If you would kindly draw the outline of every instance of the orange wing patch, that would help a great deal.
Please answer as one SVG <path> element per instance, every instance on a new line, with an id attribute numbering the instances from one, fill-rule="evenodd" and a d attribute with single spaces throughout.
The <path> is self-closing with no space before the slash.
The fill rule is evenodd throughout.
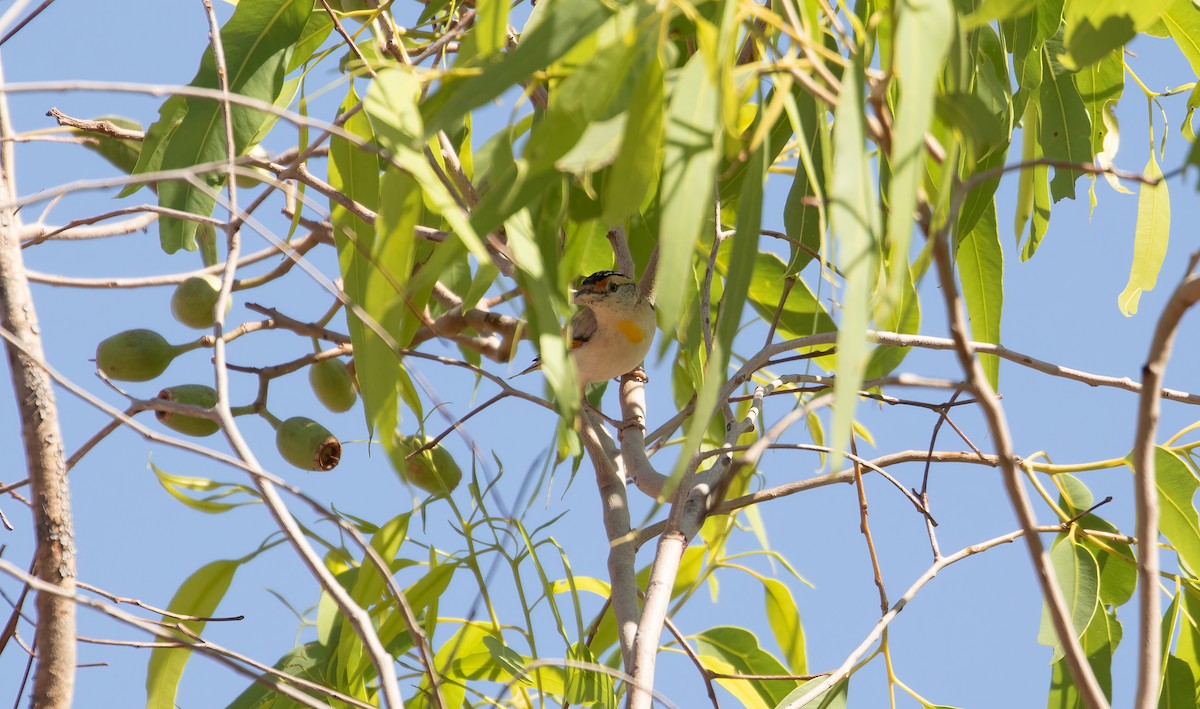
<path id="1" fill-rule="evenodd" d="M 618 322 L 617 327 L 623 336 L 632 343 L 640 343 L 645 337 L 645 333 L 642 328 L 630 320 L 622 320 Z"/>

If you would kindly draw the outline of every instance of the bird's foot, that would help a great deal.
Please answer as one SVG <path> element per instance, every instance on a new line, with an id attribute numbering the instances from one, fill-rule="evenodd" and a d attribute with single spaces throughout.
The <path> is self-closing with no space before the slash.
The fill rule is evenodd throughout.
<path id="1" fill-rule="evenodd" d="M 644 367 L 640 365 L 625 375 L 629 376 L 643 383 L 649 383 L 649 378 L 645 371 Z"/>

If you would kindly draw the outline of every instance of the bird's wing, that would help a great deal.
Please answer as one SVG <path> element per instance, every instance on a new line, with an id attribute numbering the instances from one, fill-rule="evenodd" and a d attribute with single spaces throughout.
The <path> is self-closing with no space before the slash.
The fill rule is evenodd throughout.
<path id="1" fill-rule="evenodd" d="M 571 332 L 572 338 L 571 349 L 576 349 L 591 338 L 595 333 L 598 327 L 597 320 L 594 311 L 590 308 L 584 307 L 575 315 L 571 322 Z"/>
<path id="2" fill-rule="evenodd" d="M 595 314 L 590 308 L 584 307 L 574 317 L 571 322 L 571 328 L 572 340 L 570 344 L 570 350 L 576 349 L 589 340 L 595 333 L 597 329 L 597 322 Z M 540 358 L 535 358 L 533 363 L 526 369 L 510 377 L 510 379 L 524 375 L 539 369 L 541 365 Z"/>

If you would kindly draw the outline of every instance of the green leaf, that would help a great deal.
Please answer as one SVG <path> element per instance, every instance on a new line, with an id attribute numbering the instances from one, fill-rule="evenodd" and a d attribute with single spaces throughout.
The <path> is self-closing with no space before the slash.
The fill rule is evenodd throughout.
<path id="1" fill-rule="evenodd" d="M 900 95 L 896 109 L 889 166 L 887 236 L 888 249 L 886 276 L 887 285 L 882 306 L 883 319 L 887 319 L 890 312 L 899 308 L 911 275 L 900 271 L 909 269 L 909 255 L 918 188 L 922 179 L 925 165 L 925 137 L 933 117 L 936 88 L 944 58 L 950 47 L 955 25 L 954 10 L 949 0 L 909 0 L 897 4 L 898 15 L 894 53 L 895 70 L 899 77 Z M 835 221 L 835 235 L 844 239 L 841 226 Z"/>
<path id="2" fill-rule="evenodd" d="M 699 450 L 705 433 L 719 406 L 718 395 L 729 378 L 728 368 L 733 351 L 733 341 L 738 332 L 754 269 L 762 219 L 763 191 L 766 177 L 765 146 L 761 144 L 748 159 L 748 176 L 744 179 L 738 203 L 738 214 L 727 266 L 723 271 L 724 281 L 717 324 L 714 334 L 712 350 L 705 364 L 703 383 L 697 396 L 694 413 L 688 426 L 684 450 Z M 673 474 L 677 476 L 688 463 L 687 456 L 680 456 Z"/>
<path id="3" fill-rule="evenodd" d="M 1172 0 L 1161 17 L 1171 36 L 1189 63 L 1194 74 L 1200 75 L 1200 11 L 1194 3 L 1189 0 Z"/>
<path id="4" fill-rule="evenodd" d="M 1044 166 L 1021 169 L 1018 179 L 1018 190 L 1015 223 L 1015 233 L 1020 250 L 1020 260 L 1025 261 L 1032 257 L 1045 236 L 1050 215 L 1050 201 L 1048 168 Z M 1023 131 L 1022 161 L 1031 161 L 1042 158 L 1041 147 L 1037 139 L 1038 105 L 1031 101 L 1027 107 Z M 1026 224 L 1030 225 L 1029 238 L 1023 239 Z"/>
<path id="5" fill-rule="evenodd" d="M 274 664 L 274 668 L 294 677 L 305 679 L 328 686 L 334 682 L 327 669 L 330 657 L 330 647 L 314 641 L 300 646 L 286 653 Z M 263 678 L 265 682 L 252 684 L 228 705 L 227 709 L 275 709 L 284 699 L 272 689 L 273 675 L 264 673 Z"/>
<path id="6" fill-rule="evenodd" d="M 793 242 L 787 273 L 796 276 L 820 251 L 824 227 L 820 196 L 824 193 L 825 177 L 824 162 L 822 150 L 823 134 L 829 130 L 818 109 L 817 100 L 806 91 L 797 91 L 790 110 L 801 154 L 785 204 L 783 217 L 786 233 Z"/>
<path id="7" fill-rule="evenodd" d="M 552 2 L 538 7 L 540 14 L 538 22 L 524 33 L 516 48 L 494 61 L 484 60 L 483 66 L 465 78 L 447 81 L 423 104 L 426 138 L 449 128 L 467 112 L 500 97 L 504 92 L 564 55 L 609 20 L 627 1 L 609 3 L 598 0 L 577 0 L 573 2 Z"/>
<path id="8" fill-rule="evenodd" d="M 454 257 L 451 244 L 461 243 L 482 263 L 489 263 L 491 258 L 469 217 L 434 170 L 425 155 L 421 114 L 417 111 L 417 103 L 423 87 L 410 68 L 391 68 L 377 74 L 363 103 L 367 114 L 371 117 L 378 141 L 390 154 L 394 165 L 409 173 L 420 187 L 427 206 L 441 215 L 456 238 L 443 243 L 435 252 L 448 261 Z M 441 271 L 423 268 L 408 285 L 406 294 L 412 308 L 423 308 Z M 408 345 L 403 340 L 399 346 Z"/>
<path id="9" fill-rule="evenodd" d="M 764 578 L 763 581 L 767 619 L 777 643 L 782 651 L 790 672 L 797 674 L 807 674 L 807 665 L 805 642 L 805 636 L 798 610 L 791 592 L 785 584 L 775 579 Z"/>
<path id="10" fill-rule="evenodd" d="M 343 623 L 337 645 L 336 658 L 341 677 L 353 677 L 361 674 L 369 663 L 369 658 L 365 657 L 360 639 L 351 623 Z M 350 590 L 352 599 L 361 607 L 368 608 L 381 600 L 386 583 L 373 563 L 365 555 L 359 565 L 353 586 Z M 372 536 L 371 545 L 385 562 L 390 563 L 396 559 L 400 546 L 406 537 L 411 513 L 403 513 L 390 520 Z"/>
<path id="11" fill-rule="evenodd" d="M 485 56 L 500 50 L 506 43 L 508 27 L 509 4 L 508 0 L 479 0 L 476 6 L 477 14 L 472 34 L 480 56 Z"/>
<path id="12" fill-rule="evenodd" d="M 1129 281 L 1117 300 L 1121 312 L 1128 317 L 1136 314 L 1141 294 L 1154 288 L 1165 257 L 1169 238 L 1171 210 L 1167 182 L 1162 179 L 1162 172 L 1152 149 L 1149 162 L 1142 172 L 1147 179 L 1160 179 L 1157 185 L 1142 183 L 1139 192 L 1133 252 Z"/>
<path id="13" fill-rule="evenodd" d="M 313 5 L 305 0 L 243 0 L 221 30 L 230 92 L 274 104 L 284 93 L 284 77 L 292 51 L 304 31 Z M 220 101 L 189 97 L 169 109 L 165 103 L 160 117 L 168 134 L 147 154 L 144 147 L 135 174 L 161 169 L 168 170 L 224 161 L 227 157 L 225 113 Z M 216 201 L 211 193 L 220 189 L 226 177 L 223 171 L 219 170 L 198 176 L 210 190 L 200 189 L 186 181 L 166 181 L 159 184 L 159 205 L 202 215 L 211 214 Z M 266 126 L 278 119 L 274 114 L 235 105 L 231 107 L 235 155 L 244 155 Z M 173 253 L 181 248 L 195 250 L 195 222 L 164 217 L 160 221 L 160 238 L 164 252 Z M 200 68 L 189 86 L 220 89 L 213 52 L 210 46 L 202 56 Z"/>
<path id="14" fill-rule="evenodd" d="M 975 93 L 954 93 L 945 95 L 940 94 L 936 96 L 935 111 L 938 119 L 967 139 L 975 154 L 981 154 L 1005 140 L 1007 127 L 1002 126 L 993 108 Z"/>
<path id="15" fill-rule="evenodd" d="M 166 472 L 151 462 L 151 468 L 162 486 L 170 495 L 192 509 L 211 514 L 222 513 L 241 506 L 262 502 L 256 490 L 242 484 L 217 482 L 209 479 L 175 475 Z M 251 499 L 237 502 L 225 502 L 221 500 L 236 495 L 244 495 Z M 187 492 L 213 492 L 213 494 L 197 498 Z"/>
<path id="16" fill-rule="evenodd" d="M 1060 492 L 1060 505 L 1067 514 L 1071 516 L 1088 509 L 1093 505 L 1094 499 L 1092 492 L 1081 480 L 1073 475 L 1066 473 L 1054 476 L 1053 481 Z"/>
<path id="17" fill-rule="evenodd" d="M 588 705 L 599 704 L 604 707 L 616 707 L 613 678 L 608 674 L 571 665 L 566 667 L 566 686 L 564 690 L 564 700 L 573 705 Z M 587 646 L 581 642 L 571 643 L 568 649 L 567 658 L 575 662 L 596 665 L 600 664 Z"/>
<path id="18" fill-rule="evenodd" d="M 1084 103 L 1070 75 L 1051 56 L 1053 42 L 1047 42 L 1045 50 L 1046 65 L 1039 93 L 1039 128 L 1038 139 L 1044 157 L 1080 164 L 1090 164 L 1092 160 L 1091 139 L 1092 130 Z M 1074 184 L 1083 173 L 1079 171 L 1056 167 L 1054 177 L 1050 183 L 1050 189 L 1055 203 L 1064 198 L 1075 198 Z"/>
<path id="19" fill-rule="evenodd" d="M 666 117 L 662 183 L 660 187 L 659 262 L 656 293 L 660 321 L 671 327 L 679 320 L 684 302 L 695 288 L 690 274 L 697 241 L 702 227 L 710 218 L 713 183 L 717 157 L 716 148 L 719 136 L 718 107 L 718 91 L 708 70 L 704 54 L 699 52 L 691 57 L 676 78 Z"/>
<path id="20" fill-rule="evenodd" d="M 829 689 L 823 692 L 810 700 L 804 705 L 805 709 L 845 709 L 848 705 L 848 680 L 842 680 Z M 812 688 L 820 684 L 825 678 L 819 677 L 802 684 L 787 695 L 776 707 L 791 706 L 796 701 L 807 695 Z"/>
<path id="21" fill-rule="evenodd" d="M 777 675 L 787 673 L 787 669 L 772 655 L 759 647 L 756 636 L 744 627 L 716 627 L 704 631 L 695 636 L 697 653 L 706 669 L 731 674 Z M 718 683 L 740 701 L 744 707 L 758 707 L 769 708 L 778 705 L 799 682 L 791 680 L 740 680 L 718 679 Z"/>
<path id="22" fill-rule="evenodd" d="M 850 430 L 869 351 L 865 335 L 869 322 L 872 292 L 877 277 L 880 237 L 880 221 L 877 192 L 873 189 L 872 174 L 866 153 L 863 108 L 863 68 L 857 65 L 843 73 L 843 86 L 835 116 L 833 134 L 835 161 L 828 196 L 831 225 L 837 249 L 837 263 L 846 281 L 841 299 L 843 310 L 837 341 L 838 364 L 831 435 L 831 467 L 836 470 L 842 459 L 842 451 L 849 441 Z"/>
<path id="23" fill-rule="evenodd" d="M 1172 0 L 1072 0 L 1066 4 L 1065 15 L 1067 29 L 1065 46 L 1066 54 L 1063 58 L 1064 64 L 1074 69 L 1089 65 L 1113 50 L 1121 47 L 1137 33 L 1152 25 L 1170 4 Z"/>
<path id="24" fill-rule="evenodd" d="M 1116 102 L 1122 95 L 1124 84 L 1124 64 L 1121 50 L 1115 50 L 1071 76 L 1075 84 L 1091 125 L 1091 151 L 1094 156 L 1105 151 L 1105 138 L 1108 132 L 1108 127 L 1104 120 L 1104 109 L 1107 104 Z"/>
<path id="25" fill-rule="evenodd" d="M 983 0 L 972 14 L 964 19 L 964 24 L 967 29 L 973 29 L 997 20 L 1005 20 L 1017 18 L 1027 15 L 1036 7 L 1038 0 Z"/>
<path id="26" fill-rule="evenodd" d="M 1173 655 L 1169 655 L 1165 657 L 1166 665 L 1160 692 L 1158 709 L 1195 709 L 1197 702 L 1194 676 L 1191 667 L 1183 660 Z"/>
<path id="27" fill-rule="evenodd" d="M 601 199 L 603 207 L 602 220 L 607 224 L 616 224 L 639 211 L 657 181 L 663 145 L 664 121 L 664 77 L 661 59 L 656 51 L 642 66 L 631 95 L 620 149 L 605 179 Z"/>
<path id="28" fill-rule="evenodd" d="M 385 421 L 385 438 L 390 438 L 395 427 L 394 398 L 395 385 L 387 386 L 397 359 L 374 332 L 351 310 L 346 310 L 347 323 L 355 353 L 355 364 L 363 396 L 363 409 L 369 436 L 373 434 L 379 421 Z M 371 285 L 386 285 L 374 273 L 371 257 L 376 239 L 374 226 L 360 219 L 344 207 L 331 201 L 330 212 L 344 290 L 351 302 L 365 309 L 369 299 L 367 292 Z M 335 135 L 330 138 L 329 161 L 329 179 L 332 187 L 368 209 L 379 210 L 381 179 L 377 156 L 360 149 L 346 138 Z M 342 130 L 368 141 L 374 140 L 374 132 L 367 114 L 359 112 L 345 121 Z M 338 112 L 343 113 L 360 103 L 352 84 Z"/>
<path id="29" fill-rule="evenodd" d="M 954 255 L 963 290 L 972 338 L 978 341 L 999 344 L 1001 335 L 1001 321 L 1004 298 L 1003 280 L 1004 270 L 1004 258 L 998 232 L 994 200 L 985 211 L 972 230 L 960 240 Z M 992 387 L 998 389 L 999 361 L 995 355 L 982 354 L 979 359 Z"/>
<path id="30" fill-rule="evenodd" d="M 73 135 L 88 138 L 80 144 L 101 156 L 123 173 L 131 174 L 137 164 L 143 145 L 141 141 L 117 139 L 104 134 L 77 129 L 73 129 L 69 132 Z M 109 122 L 124 130 L 141 131 L 141 125 L 137 121 L 119 116 L 101 116 L 92 120 Z"/>
<path id="31" fill-rule="evenodd" d="M 1200 595 L 1189 585 L 1183 585 L 1182 602 L 1183 610 L 1174 654 L 1189 665 L 1194 675 L 1200 675 Z"/>
<path id="32" fill-rule="evenodd" d="M 1175 549 L 1181 562 L 1194 573 L 1200 566 L 1200 522 L 1193 500 L 1200 483 L 1185 462 L 1170 450 L 1159 446 L 1155 450 L 1154 463 L 1160 511 L 1159 529 Z"/>
<path id="33" fill-rule="evenodd" d="M 434 663 L 442 672 L 443 681 L 441 687 L 444 707 L 462 707 L 466 696 L 465 681 L 475 679 L 499 680 L 502 676 L 501 670 L 494 661 L 483 641 L 487 637 L 493 637 L 490 625 L 468 621 L 440 646 L 435 654 Z M 426 695 L 431 691 L 428 676 L 423 674 L 419 692 Z"/>
<path id="34" fill-rule="evenodd" d="M 1086 547 L 1076 542 L 1072 535 L 1055 543 L 1050 552 L 1050 560 L 1068 612 L 1071 625 L 1076 638 L 1082 636 L 1098 607 L 1098 580 L 1099 574 L 1097 562 Z M 1054 648 L 1055 661 L 1062 657 L 1063 651 L 1047 609 L 1043 603 L 1042 620 L 1037 639 L 1039 643 Z"/>
<path id="35" fill-rule="evenodd" d="M 1115 607 L 1123 605 L 1132 598 L 1136 585 L 1136 563 L 1132 546 L 1124 542 L 1086 539 L 1084 542 L 1093 553 L 1097 560 L 1100 573 L 1100 600 L 1102 604 Z M 1120 534 L 1116 526 L 1090 513 L 1078 521 L 1077 525 L 1087 529 L 1092 529 L 1110 534 Z"/>
<path id="36" fill-rule="evenodd" d="M 218 560 L 203 566 L 186 579 L 176 592 L 167 607 L 172 613 L 201 617 L 212 616 L 231 583 L 241 560 Z M 175 648 L 155 648 L 151 651 L 147 672 L 146 686 L 147 694 L 147 709 L 174 709 L 178 684 L 186 664 L 191 654 L 191 650 Z M 164 617 L 163 622 L 169 624 L 180 623 L 198 636 L 207 624 L 203 621 L 185 621 Z"/>
<path id="37" fill-rule="evenodd" d="M 580 402 L 578 378 L 568 354 L 568 346 L 563 336 L 559 315 L 566 308 L 565 299 L 548 285 L 558 281 L 552 264 L 547 264 L 538 245 L 528 210 L 523 210 L 504 225 L 515 262 L 518 266 L 517 279 L 526 295 L 526 317 L 536 342 L 542 371 L 553 394 L 553 399 L 560 415 L 567 424 L 574 421 Z M 556 204 L 557 210 L 553 217 L 556 222 L 564 217 L 561 200 Z M 543 209 L 550 211 L 555 208 L 544 204 Z"/>
<path id="38" fill-rule="evenodd" d="M 1095 615 L 1080 641 L 1096 679 L 1105 695 L 1111 703 L 1112 689 L 1112 657 L 1122 637 L 1123 632 L 1115 613 L 1102 610 Z M 1084 705 L 1070 675 L 1065 659 L 1060 659 L 1053 663 L 1050 688 L 1047 705 L 1050 709 L 1083 709 Z"/>

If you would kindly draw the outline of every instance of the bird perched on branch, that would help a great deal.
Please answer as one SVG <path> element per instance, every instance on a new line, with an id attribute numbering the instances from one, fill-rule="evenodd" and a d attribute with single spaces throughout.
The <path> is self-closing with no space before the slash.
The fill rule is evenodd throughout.
<path id="1" fill-rule="evenodd" d="M 620 376 L 638 368 L 650 348 L 656 326 L 654 305 L 641 295 L 635 281 L 626 275 L 613 271 L 601 271 L 586 277 L 573 295 L 572 301 L 581 308 L 571 321 L 571 353 L 581 386 L 602 382 Z M 541 362 L 536 359 L 530 367 L 514 376 L 520 376 L 541 368 Z"/>

